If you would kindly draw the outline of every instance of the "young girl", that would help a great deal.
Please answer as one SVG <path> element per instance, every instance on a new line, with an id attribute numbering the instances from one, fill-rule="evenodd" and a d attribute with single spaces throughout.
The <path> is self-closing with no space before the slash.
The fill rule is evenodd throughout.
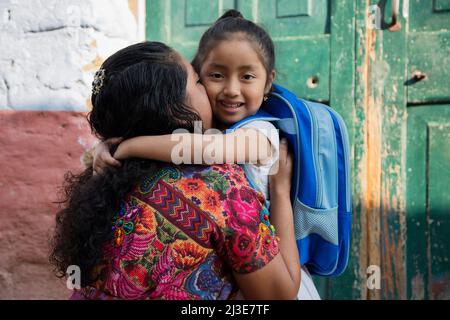
<path id="1" fill-rule="evenodd" d="M 206 89 L 212 108 L 216 128 L 222 130 L 256 113 L 270 91 L 275 77 L 275 56 L 273 43 L 266 31 L 252 22 L 243 18 L 239 11 L 229 10 L 221 17 L 205 32 L 200 41 L 198 51 L 192 63 Z M 203 164 L 222 163 L 243 163 L 248 178 L 253 180 L 255 186 L 262 194 L 269 206 L 269 175 L 275 172 L 274 164 L 278 161 L 279 143 L 278 130 L 268 121 L 254 121 L 229 134 L 215 134 L 211 135 L 198 133 L 191 134 L 185 133 L 160 136 L 144 136 L 122 141 L 112 159 L 106 144 L 97 148 L 94 164 L 94 169 L 99 172 L 105 164 L 120 165 L 115 159 L 120 160 L 133 157 L 153 159 L 168 162 L 175 162 L 174 155 L 184 159 L 182 163 L 196 163 L 200 159 Z M 298 299 L 320 299 L 306 268 L 303 268 Z M 188 154 L 177 154 L 174 150 L 179 150 L 180 144 L 184 144 L 181 151 Z"/>

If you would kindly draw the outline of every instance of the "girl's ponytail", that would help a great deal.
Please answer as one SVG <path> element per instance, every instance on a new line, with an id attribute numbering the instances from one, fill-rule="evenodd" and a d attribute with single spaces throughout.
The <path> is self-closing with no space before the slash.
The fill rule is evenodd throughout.
<path id="1" fill-rule="evenodd" d="M 238 11 L 234 9 L 229 9 L 231 10 L 227 10 L 222 16 L 218 18 L 216 22 L 227 18 L 240 18 L 244 19 L 243 15 Z"/>

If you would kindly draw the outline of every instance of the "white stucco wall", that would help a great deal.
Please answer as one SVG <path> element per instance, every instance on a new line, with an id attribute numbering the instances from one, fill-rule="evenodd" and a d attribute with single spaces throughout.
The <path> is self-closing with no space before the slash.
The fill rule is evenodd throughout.
<path id="1" fill-rule="evenodd" d="M 139 0 L 0 0 L 0 109 L 27 110 L 63 110 L 86 111 L 90 108 L 90 94 L 93 75 L 105 58 L 119 49 L 136 42 L 144 40 L 143 25 L 144 1 Z M 135 12 L 132 8 L 138 8 Z"/>
<path id="2" fill-rule="evenodd" d="M 77 173 L 81 171 L 80 157 L 85 149 L 91 146 L 94 140 L 85 116 L 90 107 L 91 84 L 94 74 L 104 59 L 119 49 L 144 39 L 145 15 L 144 0 L 0 0 L 0 147 L 0 206 L 0 299 L 67 299 L 72 292 L 67 289 L 65 279 L 56 278 L 48 258 L 50 250 L 49 240 L 53 232 L 59 194 L 65 172 L 70 171 Z"/>

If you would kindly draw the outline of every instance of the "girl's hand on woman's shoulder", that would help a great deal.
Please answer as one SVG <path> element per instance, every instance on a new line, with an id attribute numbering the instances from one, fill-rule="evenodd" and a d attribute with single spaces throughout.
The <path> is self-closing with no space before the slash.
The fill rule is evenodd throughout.
<path id="1" fill-rule="evenodd" d="M 289 197 L 290 195 L 292 174 L 293 168 L 293 155 L 289 152 L 287 139 L 283 138 L 280 143 L 279 152 L 278 169 L 276 173 L 269 176 L 269 180 L 270 196 L 285 196 Z"/>
<path id="2" fill-rule="evenodd" d="M 113 145 L 121 144 L 122 138 L 111 138 L 106 140 L 99 143 L 95 148 L 93 154 L 93 169 L 95 174 L 100 174 L 104 168 L 113 166 L 114 167 L 120 167 L 121 163 L 112 156 L 110 150 Z"/>

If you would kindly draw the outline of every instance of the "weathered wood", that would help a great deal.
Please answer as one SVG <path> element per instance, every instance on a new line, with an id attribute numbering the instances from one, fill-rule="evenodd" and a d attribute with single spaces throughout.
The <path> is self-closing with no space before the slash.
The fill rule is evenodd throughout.
<path id="1" fill-rule="evenodd" d="M 405 194 L 404 173 L 406 129 L 406 92 L 403 84 L 406 65 L 406 47 L 405 34 L 406 22 L 401 15 L 397 20 L 402 27 L 396 32 L 391 32 L 383 28 L 383 23 L 380 29 L 370 28 L 373 18 L 368 14 L 370 5 L 376 4 L 376 1 L 367 1 L 358 8 L 359 22 L 365 21 L 363 25 L 357 25 L 357 68 L 358 72 L 356 90 L 357 126 L 361 128 L 361 136 L 355 146 L 356 150 L 357 172 L 356 184 L 360 184 L 360 193 L 356 198 L 361 211 L 361 221 L 367 237 L 367 247 L 361 246 L 360 257 L 362 267 L 366 257 L 366 266 L 375 265 L 380 266 L 382 275 L 381 290 L 367 289 L 367 298 L 371 299 L 390 298 L 405 298 L 405 257 L 404 198 Z"/>
<path id="2" fill-rule="evenodd" d="M 450 179 L 450 104 L 446 105 L 427 105 L 410 108 L 408 119 L 408 157 L 406 165 L 407 171 L 407 233 L 408 237 L 407 256 L 408 299 L 450 299 L 450 250 L 449 246 L 450 198 L 448 190 Z"/>
<path id="3" fill-rule="evenodd" d="M 331 1 L 331 17 L 330 30 L 331 40 L 330 51 L 331 55 L 330 70 L 330 106 L 339 112 L 346 123 L 349 134 L 351 155 L 351 159 L 354 159 L 354 147 L 356 130 L 354 126 L 356 114 L 355 111 L 355 74 L 355 15 L 356 5 L 354 1 L 350 0 L 344 1 Z M 365 282 L 366 277 L 364 273 L 360 272 L 361 268 L 359 258 L 361 235 L 360 212 L 353 209 L 353 217 L 350 258 L 348 266 L 344 274 L 329 281 L 326 298 L 335 299 L 360 299 L 362 296 L 361 291 L 361 287 Z M 354 181 L 354 167 L 355 161 L 351 162 L 352 181 Z M 355 194 L 355 184 L 352 184 L 352 193 Z"/>

